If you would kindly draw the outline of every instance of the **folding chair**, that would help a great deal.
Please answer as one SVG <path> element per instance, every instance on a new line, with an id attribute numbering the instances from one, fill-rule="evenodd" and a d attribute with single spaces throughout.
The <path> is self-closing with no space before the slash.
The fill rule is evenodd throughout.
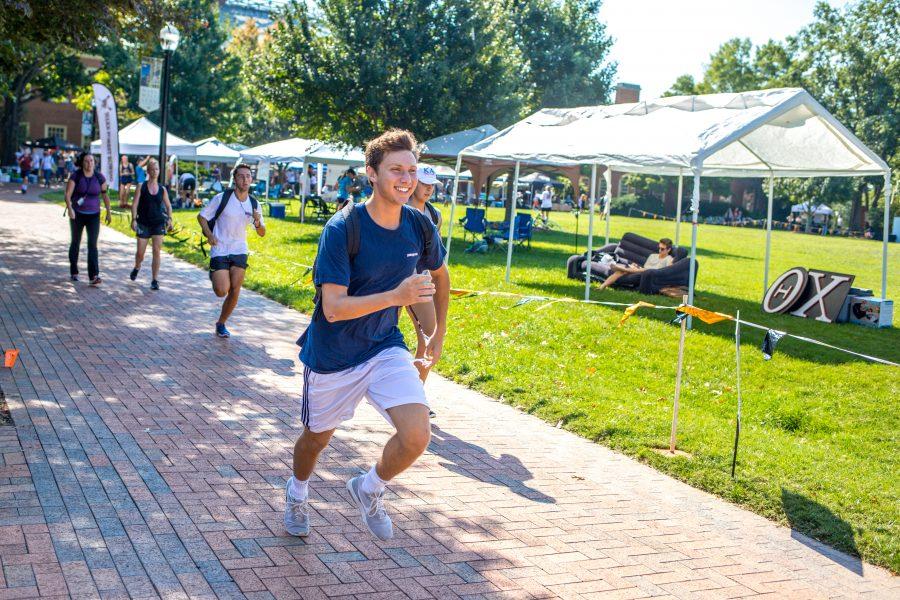
<path id="1" fill-rule="evenodd" d="M 477 236 L 483 236 L 487 228 L 487 223 L 485 219 L 485 210 L 481 209 L 468 207 L 466 210 L 466 215 L 460 221 L 464 228 L 464 242 L 467 234 L 471 234 L 474 242 Z"/>

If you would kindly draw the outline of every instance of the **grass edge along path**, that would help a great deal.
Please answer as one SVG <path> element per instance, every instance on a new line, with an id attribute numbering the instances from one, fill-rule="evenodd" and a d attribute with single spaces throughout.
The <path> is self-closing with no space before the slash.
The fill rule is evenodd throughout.
<path id="1" fill-rule="evenodd" d="M 900 502 L 897 482 L 900 417 L 890 401 L 900 394 L 900 370 L 790 340 L 782 340 L 772 361 L 764 361 L 759 350 L 762 332 L 743 330 L 742 383 L 744 413 L 736 480 L 729 477 L 735 414 L 734 323 L 698 324 L 687 338 L 677 446 L 693 457 L 666 458 L 654 450 L 668 445 L 678 335 L 669 311 L 642 311 L 619 329 L 622 309 L 559 302 L 538 312 L 541 302 L 520 305 L 512 298 L 482 296 L 452 300 L 445 355 L 437 369 L 442 375 L 580 435 L 638 459 L 654 468 L 868 561 L 900 572 L 900 530 L 895 511 Z M 763 315 L 760 310 L 763 231 L 703 226 L 700 231 L 697 306 L 732 314 L 739 308 L 744 319 L 900 362 L 900 330 L 874 330 L 851 325 L 829 325 L 788 316 Z M 455 227 L 451 268 L 454 287 L 556 297 L 583 298 L 584 284 L 565 279 L 565 258 L 574 252 L 575 218 L 553 214 L 557 229 L 536 233 L 532 249 L 515 250 L 511 284 L 504 284 L 506 250 L 477 254 L 465 253 L 461 227 Z M 283 220 L 267 219 L 268 233 L 262 241 L 251 236 L 252 257 L 246 287 L 309 314 L 313 289 L 303 282 L 304 266 L 313 262 L 321 223 L 300 224 L 296 216 Z M 880 243 L 774 232 L 772 277 L 796 265 L 857 274 L 856 285 L 875 288 L 880 284 Z M 651 237 L 674 236 L 674 223 L 613 217 L 613 240 L 629 230 Z M 201 267 L 208 261 L 190 242 L 179 243 L 169 236 L 165 250 Z M 643 298 L 634 292 L 592 290 L 592 299 L 631 303 Z M 198 240 L 195 211 L 175 211 L 175 223 Z M 889 296 L 898 297 L 900 273 L 890 272 Z M 127 216 L 114 219 L 113 226 L 131 236 Z M 581 219 L 578 246 L 584 251 L 586 219 Z M 900 245 L 891 244 L 892 264 L 898 264 Z M 657 304 L 678 304 L 676 300 L 657 297 Z M 689 239 L 690 227 L 682 228 L 682 240 Z M 502 209 L 494 209 L 490 218 L 500 218 Z M 594 247 L 602 245 L 602 236 L 595 236 Z"/>

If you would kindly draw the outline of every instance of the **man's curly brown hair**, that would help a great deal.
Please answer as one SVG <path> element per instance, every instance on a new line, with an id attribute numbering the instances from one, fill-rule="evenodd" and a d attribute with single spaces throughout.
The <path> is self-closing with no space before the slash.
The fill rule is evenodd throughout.
<path id="1" fill-rule="evenodd" d="M 390 152 L 399 151 L 409 151 L 413 153 L 417 160 L 419 156 L 418 147 L 418 143 L 413 133 L 407 130 L 392 128 L 367 143 L 365 150 L 365 162 L 367 167 L 372 167 L 376 172 L 385 155 Z"/>

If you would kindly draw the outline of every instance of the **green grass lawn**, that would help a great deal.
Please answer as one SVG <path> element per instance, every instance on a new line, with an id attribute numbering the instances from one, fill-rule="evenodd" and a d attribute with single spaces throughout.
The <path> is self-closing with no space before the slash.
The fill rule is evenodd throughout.
<path id="1" fill-rule="evenodd" d="M 698 324 L 688 333 L 677 445 L 692 457 L 667 458 L 652 450 L 668 446 L 679 328 L 668 324 L 671 312 L 643 311 L 619 329 L 620 309 L 562 302 L 539 311 L 540 302 L 512 308 L 516 299 L 481 296 L 452 301 L 445 355 L 437 370 L 442 374 L 578 434 L 628 454 L 678 478 L 870 561 L 900 572 L 898 453 L 900 370 L 785 338 L 772 361 L 764 361 L 759 348 L 763 332 L 743 331 L 742 370 L 744 418 L 736 480 L 729 477 L 736 402 L 733 323 Z M 745 319 L 900 362 L 900 334 L 897 329 L 873 329 L 764 314 L 759 307 L 762 294 L 764 230 L 703 226 L 699 230 L 697 306 L 733 314 L 738 308 Z M 455 227 L 450 265 L 454 287 L 583 298 L 584 285 L 565 278 L 565 258 L 575 253 L 573 216 L 554 213 L 555 230 L 536 233 L 532 249 L 515 249 L 510 285 L 504 282 L 506 251 L 464 255 L 461 227 Z M 302 224 L 293 216 L 285 221 L 270 219 L 266 238 L 251 237 L 252 258 L 246 286 L 299 310 L 310 312 L 313 289 L 298 281 L 304 268 L 281 261 L 312 264 L 321 223 Z M 880 291 L 881 244 L 870 241 L 774 232 L 771 279 L 793 265 L 856 274 L 855 285 Z M 629 230 L 650 237 L 674 237 L 674 222 L 612 217 L 612 241 Z M 900 300 L 900 245 L 892 243 L 889 297 Z M 168 239 L 165 249 L 196 264 L 206 263 L 198 249 Z M 601 293 L 593 289 L 592 299 L 630 302 L 640 298 L 636 293 L 611 290 Z M 176 212 L 176 222 L 188 230 L 198 231 L 194 212 Z M 580 217 L 579 251 L 584 251 L 587 218 Z M 115 219 L 114 227 L 130 233 L 127 219 Z M 690 241 L 690 226 L 681 230 L 682 243 Z M 488 217 L 499 220 L 503 210 L 494 208 Z M 674 304 L 672 299 L 655 297 L 659 303 Z"/>

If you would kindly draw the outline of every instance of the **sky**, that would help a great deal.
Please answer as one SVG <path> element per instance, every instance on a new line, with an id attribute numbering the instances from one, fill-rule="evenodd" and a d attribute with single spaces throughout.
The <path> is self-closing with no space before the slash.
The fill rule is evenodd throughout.
<path id="1" fill-rule="evenodd" d="M 607 26 L 607 33 L 616 40 L 608 58 L 619 63 L 615 81 L 641 85 L 641 100 L 656 98 L 669 89 L 679 75 L 687 73 L 699 81 L 711 54 L 727 40 L 735 37 L 750 38 L 755 47 L 771 39 L 782 40 L 812 21 L 816 0 L 680 0 L 605 0 L 600 11 L 600 18 Z M 832 6 L 844 6 L 845 0 L 828 0 Z"/>

